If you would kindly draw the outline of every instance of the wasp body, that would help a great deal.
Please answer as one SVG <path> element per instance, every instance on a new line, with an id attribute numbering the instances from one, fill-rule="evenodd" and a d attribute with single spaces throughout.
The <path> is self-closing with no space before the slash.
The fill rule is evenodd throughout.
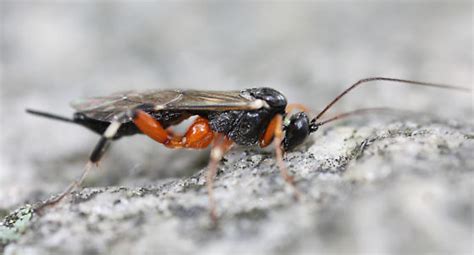
<path id="1" fill-rule="evenodd" d="M 282 158 L 283 152 L 290 150 L 301 144 L 313 132 L 321 126 L 334 120 L 353 114 L 368 111 L 363 109 L 341 114 L 324 121 L 318 121 L 334 104 L 355 87 L 370 81 L 385 81 L 466 91 L 470 90 L 454 86 L 380 77 L 359 80 L 331 101 L 317 116 L 310 120 L 308 116 L 309 112 L 307 108 L 298 104 L 288 104 L 284 94 L 270 88 L 253 88 L 240 91 L 167 90 L 129 91 L 102 97 L 97 97 L 73 102 L 72 106 L 77 110 L 72 119 L 48 113 L 28 109 L 28 113 L 81 125 L 101 135 L 101 138 L 90 155 L 89 161 L 80 178 L 72 183 L 61 195 L 41 205 L 39 209 L 56 203 L 81 184 L 93 164 L 98 163 L 111 141 L 127 136 L 138 134 L 144 134 L 169 148 L 203 149 L 211 146 L 211 152 L 207 178 L 207 185 L 210 201 L 211 217 L 216 220 L 215 204 L 213 196 L 213 181 L 215 177 L 218 163 L 226 152 L 234 145 L 249 146 L 257 145 L 265 147 L 273 143 L 281 174 L 285 180 L 294 190 L 295 198 L 300 197 L 292 178 L 288 173 Z M 176 134 L 170 128 L 193 116 L 197 117 L 184 134 Z M 296 109 L 301 110 L 292 115 L 290 114 Z"/>

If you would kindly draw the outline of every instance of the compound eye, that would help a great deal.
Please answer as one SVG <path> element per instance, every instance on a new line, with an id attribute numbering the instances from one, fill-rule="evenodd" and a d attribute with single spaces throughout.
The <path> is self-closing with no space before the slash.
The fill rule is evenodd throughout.
<path id="1" fill-rule="evenodd" d="M 299 112 L 293 115 L 292 115 L 290 119 L 290 123 L 286 126 L 285 131 L 285 137 L 282 143 L 284 151 L 292 150 L 297 146 L 303 143 L 306 138 L 310 133 L 310 125 L 308 116 L 303 112 Z"/>

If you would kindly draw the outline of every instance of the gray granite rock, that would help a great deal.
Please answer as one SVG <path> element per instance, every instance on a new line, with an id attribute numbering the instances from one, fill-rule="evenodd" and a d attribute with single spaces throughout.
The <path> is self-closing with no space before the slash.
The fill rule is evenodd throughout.
<path id="1" fill-rule="evenodd" d="M 300 202 L 293 201 L 291 192 L 280 176 L 272 153 L 240 148 L 229 153 L 221 163 L 215 189 L 220 219 L 217 227 L 213 227 L 208 216 L 204 169 L 189 177 L 167 180 L 160 184 L 137 188 L 118 187 L 88 188 L 76 193 L 67 201 L 48 211 L 42 217 L 34 216 L 29 229 L 17 242 L 7 246 L 5 254 L 148 254 L 157 252 L 165 254 L 221 254 L 225 253 L 264 254 L 306 254 L 310 252 L 335 253 L 354 253 L 372 251 L 392 253 L 429 253 L 433 252 L 468 253 L 472 247 L 472 204 L 474 129 L 461 123 L 426 119 L 422 121 L 406 117 L 402 120 L 368 121 L 362 125 L 344 124 L 326 129 L 301 148 L 285 155 L 285 161 L 296 180 L 297 186 L 304 195 Z"/>

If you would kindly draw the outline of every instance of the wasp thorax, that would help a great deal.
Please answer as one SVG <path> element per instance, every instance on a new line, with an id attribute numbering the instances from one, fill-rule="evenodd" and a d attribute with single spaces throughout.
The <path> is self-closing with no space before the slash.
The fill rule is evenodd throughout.
<path id="1" fill-rule="evenodd" d="M 310 132 L 310 125 L 308 117 L 305 112 L 300 112 L 291 116 L 289 124 L 285 128 L 285 136 L 283 142 L 282 141 L 283 149 L 286 151 L 294 149 L 297 146 L 303 143 L 305 139 L 309 136 Z"/>
<path id="2" fill-rule="evenodd" d="M 276 110 L 280 110 L 285 108 L 287 104 L 287 100 L 286 100 L 285 96 L 278 91 L 271 88 L 264 87 L 262 88 L 256 88 L 248 89 L 247 91 L 249 94 L 255 98 L 263 100 L 272 108 Z"/>

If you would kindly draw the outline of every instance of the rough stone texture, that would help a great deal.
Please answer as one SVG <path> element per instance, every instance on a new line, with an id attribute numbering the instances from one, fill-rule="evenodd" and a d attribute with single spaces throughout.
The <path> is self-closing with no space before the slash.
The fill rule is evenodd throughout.
<path id="1" fill-rule="evenodd" d="M 220 218 L 219 225 L 214 229 L 208 217 L 204 170 L 189 177 L 164 181 L 160 184 L 137 188 L 127 187 L 88 188 L 76 194 L 67 202 L 49 211 L 42 217 L 34 219 L 30 229 L 18 242 L 7 247 L 6 254 L 101 254 L 150 254 L 158 251 L 164 254 L 220 254 L 224 253 L 279 254 L 306 254 L 311 251 L 335 253 L 350 253 L 371 251 L 397 253 L 425 253 L 429 252 L 466 253 L 472 248 L 472 204 L 474 129 L 455 122 L 407 120 L 402 121 L 370 122 L 360 125 L 343 125 L 326 130 L 303 148 L 287 154 L 285 158 L 300 190 L 304 195 L 301 202 L 295 202 L 280 176 L 272 154 L 253 150 L 237 149 L 228 154 L 221 165 L 215 188 Z"/>
<path id="2" fill-rule="evenodd" d="M 41 217 L 33 216 L 28 227 L 21 226 L 4 249 L 6 254 L 152 254 L 237 254 L 390 253 L 472 253 L 473 226 L 474 136 L 472 96 L 435 90 L 373 85 L 360 90 L 337 105 L 335 112 L 363 107 L 387 105 L 426 113 L 379 114 L 353 118 L 324 127 L 302 146 L 284 157 L 304 197 L 297 203 L 280 177 L 272 151 L 238 147 L 227 155 L 221 165 L 215 188 L 220 222 L 214 229 L 208 217 L 204 174 L 208 152 L 169 151 L 141 136 L 117 142 L 104 160 L 99 171 L 92 173 L 79 193 Z M 2 63 L 1 98 L 0 217 L 25 204 L 38 201 L 58 192 L 79 173 L 97 137 L 77 127 L 35 118 L 23 113 L 25 106 L 69 115 L 68 102 L 78 97 L 104 94 L 125 89 L 187 87 L 193 88 L 237 89 L 265 85 L 285 92 L 291 102 L 305 102 L 311 109 L 318 109 L 349 84 L 363 77 L 381 75 L 472 86 L 473 55 L 468 53 L 473 43 L 471 2 L 443 3 L 347 3 L 211 4 L 205 5 L 160 3 L 52 4 L 15 3 L 3 1 L 0 5 L 2 30 L 1 43 Z M 18 226 L 16 214 L 9 214 L 7 226 Z M 0 237 L 7 233 L 0 227 Z"/>

